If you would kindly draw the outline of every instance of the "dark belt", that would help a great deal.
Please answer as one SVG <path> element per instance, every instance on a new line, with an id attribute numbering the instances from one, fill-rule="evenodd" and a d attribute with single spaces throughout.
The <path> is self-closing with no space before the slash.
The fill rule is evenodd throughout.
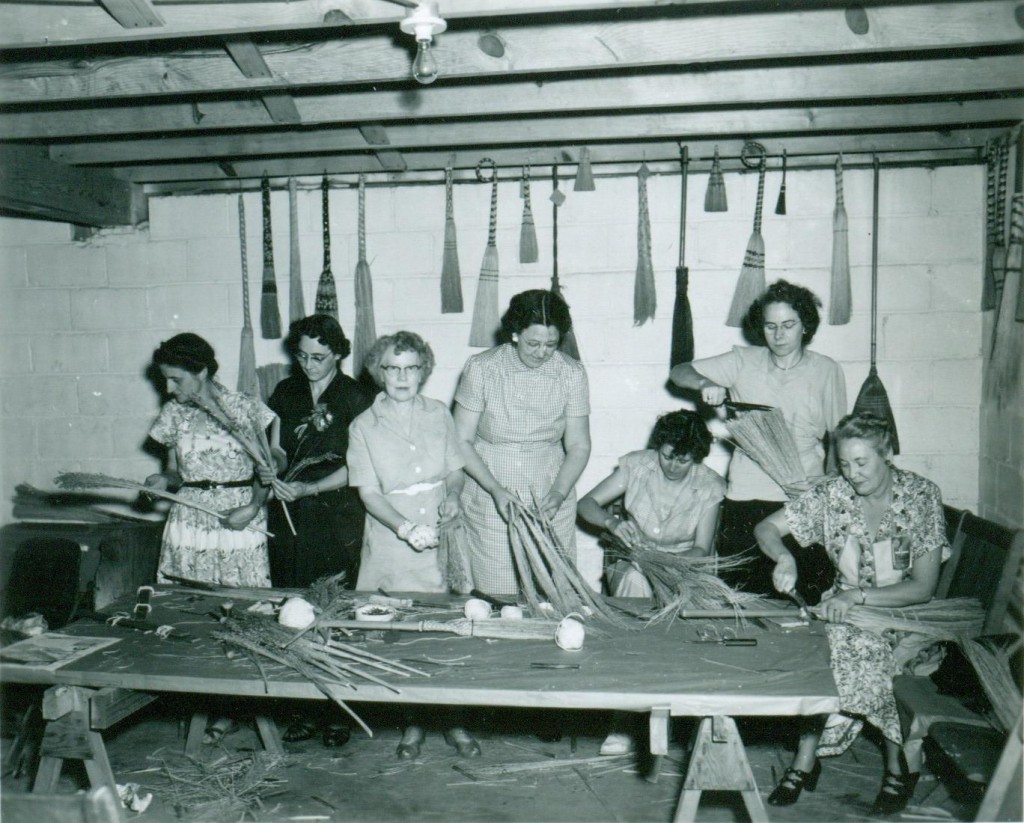
<path id="1" fill-rule="evenodd" d="M 202 490 L 211 490 L 227 488 L 238 488 L 252 486 L 254 479 L 251 477 L 245 480 L 227 481 L 203 480 L 186 481 L 181 484 L 181 488 L 194 488 Z"/>

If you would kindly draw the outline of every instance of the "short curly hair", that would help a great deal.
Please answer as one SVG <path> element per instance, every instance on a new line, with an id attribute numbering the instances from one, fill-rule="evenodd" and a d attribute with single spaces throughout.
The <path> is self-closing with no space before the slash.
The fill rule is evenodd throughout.
<path id="1" fill-rule="evenodd" d="M 420 356 L 421 375 L 421 385 L 426 382 L 433 370 L 436 361 L 432 350 L 429 344 L 425 342 L 421 336 L 413 332 L 402 330 L 389 335 L 379 337 L 368 352 L 365 363 L 365 367 L 377 385 L 383 388 L 384 384 L 381 363 L 383 358 L 389 350 L 393 349 L 396 355 L 408 351 L 414 352 Z"/>
<path id="2" fill-rule="evenodd" d="M 894 433 L 889 421 L 884 417 L 868 412 L 854 412 L 842 417 L 831 435 L 837 449 L 842 440 L 861 439 L 871 443 L 877 453 L 884 457 L 892 453 L 894 446 Z"/>
<path id="3" fill-rule="evenodd" d="M 324 314 L 312 314 L 291 323 L 285 345 L 288 352 L 294 357 L 298 351 L 301 338 L 305 336 L 318 341 L 344 360 L 351 352 L 351 345 L 340 324 L 334 317 Z"/>
<path id="4" fill-rule="evenodd" d="M 693 411 L 682 409 L 659 416 L 649 440 L 649 448 L 659 450 L 666 445 L 671 445 L 673 456 L 688 455 L 696 462 L 700 462 L 709 454 L 712 441 L 712 436 L 701 416 Z"/>
<path id="5" fill-rule="evenodd" d="M 558 330 L 560 337 L 564 337 L 573 326 L 568 305 L 560 295 L 548 290 L 535 289 L 522 292 L 513 296 L 501 321 L 503 334 L 507 340 L 511 340 L 513 334 L 517 334 L 534 325 L 553 326 Z"/>
<path id="6" fill-rule="evenodd" d="M 176 335 L 161 343 L 154 353 L 152 359 L 154 364 L 158 366 L 162 365 L 183 369 L 189 373 L 198 375 L 205 367 L 208 378 L 213 378 L 219 367 L 213 347 L 203 338 L 193 333 L 187 332 Z"/>
<path id="7" fill-rule="evenodd" d="M 810 344 L 820 325 L 819 308 L 822 304 L 819 298 L 807 288 L 793 284 L 785 280 L 778 280 L 766 289 L 764 293 L 752 303 L 745 320 L 745 327 L 748 337 L 758 345 L 766 345 L 764 330 L 764 317 L 767 306 L 774 303 L 788 304 L 798 315 L 803 326 L 802 346 Z"/>

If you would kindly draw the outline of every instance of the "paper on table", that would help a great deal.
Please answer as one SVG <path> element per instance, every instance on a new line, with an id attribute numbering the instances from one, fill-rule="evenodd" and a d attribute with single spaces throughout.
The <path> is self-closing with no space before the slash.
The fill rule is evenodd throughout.
<path id="1" fill-rule="evenodd" d="M 88 655 L 93 652 L 119 642 L 119 638 L 89 637 L 73 636 L 50 632 L 28 638 L 10 645 L 0 650 L 0 659 L 5 663 L 52 671 Z"/>

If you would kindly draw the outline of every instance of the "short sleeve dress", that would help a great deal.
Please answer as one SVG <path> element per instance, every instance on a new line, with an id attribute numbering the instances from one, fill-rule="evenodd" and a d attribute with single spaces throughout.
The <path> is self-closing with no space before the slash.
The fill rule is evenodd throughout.
<path id="1" fill-rule="evenodd" d="M 451 414 L 446 406 L 439 401 L 421 396 L 414 397 L 412 425 L 408 429 L 394 413 L 394 402 L 382 392 L 367 410 L 357 417 L 350 428 L 348 453 L 349 485 L 355 487 L 369 487 L 379 491 L 402 516 L 417 524 L 436 526 L 439 518 L 439 508 L 445 497 L 444 480 L 452 472 L 461 469 L 464 463 L 459 449 Z M 384 524 L 367 512 L 365 519 L 361 563 L 357 586 L 359 590 L 371 591 L 382 588 L 400 591 L 440 592 L 446 590 L 436 550 L 416 551 Z"/>
<path id="2" fill-rule="evenodd" d="M 234 530 L 225 528 L 216 517 L 187 506 L 173 504 L 169 511 L 164 531 L 159 564 L 159 572 L 222 585 L 268 587 L 270 583 L 267 538 L 263 533 L 250 529 Z M 197 407 L 170 400 L 162 408 L 150 431 L 150 438 L 175 451 L 179 470 L 184 481 L 234 482 L 252 480 L 255 464 L 236 439 L 209 415 Z M 270 425 L 275 416 L 269 408 L 257 400 L 214 384 L 222 405 L 232 419 L 254 437 L 257 425 L 261 430 Z M 183 487 L 176 493 L 221 513 L 251 503 L 252 485 L 206 489 Z M 267 530 L 266 508 L 260 510 L 250 525 Z"/>
<path id="3" fill-rule="evenodd" d="M 538 368 L 531 368 L 522 363 L 513 345 L 504 344 L 473 356 L 467 362 L 454 398 L 467 411 L 481 413 L 473 446 L 498 483 L 529 504 L 544 497 L 550 490 L 566 455 L 562 442 L 568 417 L 586 417 L 590 413 L 588 377 L 582 364 L 558 351 Z M 501 518 L 490 495 L 474 479 L 467 477 L 462 498 L 474 584 L 489 594 L 517 594 L 518 584 L 505 521 Z M 570 562 L 575 562 L 575 528 L 576 494 L 572 490 L 552 520 L 561 550 Z"/>

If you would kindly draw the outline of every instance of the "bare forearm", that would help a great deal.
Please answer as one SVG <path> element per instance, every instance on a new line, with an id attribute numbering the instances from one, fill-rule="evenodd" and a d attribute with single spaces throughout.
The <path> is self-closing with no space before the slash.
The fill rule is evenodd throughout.
<path id="1" fill-rule="evenodd" d="M 777 527 L 769 521 L 761 521 L 754 529 L 754 535 L 761 552 L 777 563 L 781 560 L 794 560 L 793 556 L 783 543 L 783 536 Z"/>
<path id="2" fill-rule="evenodd" d="M 460 451 L 465 462 L 464 470 L 471 477 L 486 491 L 493 495 L 495 491 L 501 487 L 471 443 L 463 441 L 460 444 Z"/>
<path id="3" fill-rule="evenodd" d="M 672 368 L 670 375 L 671 382 L 680 387 L 699 391 L 705 387 L 714 384 L 710 380 L 701 374 L 689 363 L 682 363 Z"/>
<path id="4" fill-rule="evenodd" d="M 577 502 L 577 515 L 589 524 L 606 530 L 610 532 L 619 521 L 593 498 L 588 495 Z"/>
<path id="5" fill-rule="evenodd" d="M 552 486 L 552 490 L 560 493 L 564 498 L 569 496 L 587 464 L 590 454 L 589 444 L 585 446 L 576 446 L 569 449 L 566 454 L 565 458 Z"/>

